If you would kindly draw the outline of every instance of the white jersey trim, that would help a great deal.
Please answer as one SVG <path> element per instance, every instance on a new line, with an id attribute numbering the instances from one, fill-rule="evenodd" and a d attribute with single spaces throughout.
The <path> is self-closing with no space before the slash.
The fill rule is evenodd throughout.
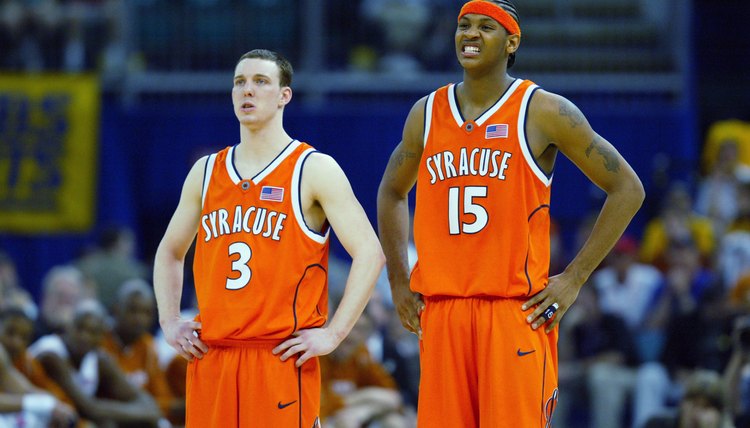
<path id="1" fill-rule="evenodd" d="M 425 111 L 424 127 L 423 142 L 423 147 L 426 147 L 431 126 L 432 115 L 435 92 L 432 92 L 428 97 L 426 102 Z"/>
<path id="2" fill-rule="evenodd" d="M 295 139 L 265 168 L 252 179 L 253 183 L 256 185 L 262 181 L 265 177 L 275 170 L 275 168 L 295 150 L 301 143 Z"/>
<path id="3" fill-rule="evenodd" d="M 312 240 L 318 243 L 323 244 L 327 242 L 330 231 L 330 227 L 326 230 L 325 234 L 321 234 L 309 228 L 304 219 L 304 214 L 301 205 L 301 193 L 300 188 L 302 173 L 302 168 L 305 161 L 310 154 L 316 151 L 314 148 L 309 148 L 302 153 L 298 159 L 295 166 L 292 178 L 291 189 L 291 199 L 294 216 L 301 230 Z"/>
<path id="4" fill-rule="evenodd" d="M 215 153 L 209 156 L 206 162 L 204 172 L 204 176 L 202 189 L 201 204 L 202 209 L 205 205 L 205 200 L 208 190 L 212 175 L 217 154 Z"/>
<path id="5" fill-rule="evenodd" d="M 232 180 L 234 184 L 238 184 L 241 182 L 241 178 L 237 173 L 234 167 L 233 162 L 233 154 L 236 146 L 232 146 L 229 150 L 226 157 L 225 162 L 225 167 L 231 180 Z"/>
<path id="6" fill-rule="evenodd" d="M 475 122 L 477 126 L 482 126 L 484 123 L 486 121 L 499 110 L 515 91 L 518 87 L 524 81 L 521 79 L 516 79 L 505 92 L 501 99 L 497 101 L 494 105 L 478 118 Z"/>
<path id="7" fill-rule="evenodd" d="M 528 104 L 533 93 L 539 86 L 534 84 L 527 88 L 523 96 L 519 112 L 517 129 L 519 145 L 525 160 L 532 171 L 543 184 L 547 187 L 551 186 L 552 178 L 552 174 L 548 177 L 536 162 L 530 150 L 526 137 L 526 132 L 525 127 L 528 110 Z"/>
<path id="8" fill-rule="evenodd" d="M 459 128 L 463 126 L 464 121 L 460 112 L 456 101 L 455 90 L 456 89 L 455 84 L 450 84 L 448 88 L 447 93 L 450 109 L 455 121 Z"/>

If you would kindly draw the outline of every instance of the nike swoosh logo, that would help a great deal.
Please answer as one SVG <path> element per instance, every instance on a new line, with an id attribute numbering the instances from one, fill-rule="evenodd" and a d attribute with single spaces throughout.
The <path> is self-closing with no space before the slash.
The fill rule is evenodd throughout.
<path id="1" fill-rule="evenodd" d="M 521 357 L 532 353 L 536 351 L 535 350 L 527 351 L 525 352 L 520 350 L 522 349 L 518 348 L 517 353 L 518 356 Z"/>
<path id="2" fill-rule="evenodd" d="M 283 409 L 297 402 L 297 400 L 287 403 L 282 404 L 280 401 L 277 403 L 278 409 Z"/>

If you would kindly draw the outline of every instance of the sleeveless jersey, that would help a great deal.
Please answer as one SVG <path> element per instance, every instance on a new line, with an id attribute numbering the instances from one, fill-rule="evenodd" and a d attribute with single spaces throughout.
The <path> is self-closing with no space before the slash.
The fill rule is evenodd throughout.
<path id="1" fill-rule="evenodd" d="M 414 235 L 418 258 L 411 277 L 411 289 L 429 296 L 493 296 L 510 298 L 532 295 L 546 286 L 549 267 L 549 212 L 551 176 L 547 176 L 534 160 L 526 139 L 525 125 L 529 101 L 537 85 L 517 78 L 493 106 L 473 121 L 462 118 L 454 84 L 444 86 L 428 96 L 425 113 L 424 148 L 418 172 L 414 224 Z"/>
<path id="2" fill-rule="evenodd" d="M 328 305 L 327 274 L 329 239 L 328 226 L 323 234 L 307 228 L 300 203 L 300 187 L 304 162 L 314 150 L 310 145 L 294 140 L 266 168 L 250 179 L 242 179 L 234 166 L 234 147 L 229 147 L 208 157 L 202 192 L 202 209 L 196 242 L 194 265 L 195 286 L 202 329 L 200 338 L 207 340 L 285 339 L 299 329 L 322 326 L 326 322 Z"/>

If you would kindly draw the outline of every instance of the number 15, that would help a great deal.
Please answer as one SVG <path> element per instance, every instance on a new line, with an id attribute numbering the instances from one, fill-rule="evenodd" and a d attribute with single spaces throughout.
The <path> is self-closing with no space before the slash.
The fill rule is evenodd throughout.
<path id="1" fill-rule="evenodd" d="M 474 234 L 479 232 L 488 224 L 488 213 L 484 206 L 475 202 L 475 198 L 487 198 L 487 188 L 483 186 L 467 186 L 463 188 L 463 209 L 461 209 L 461 204 L 460 187 L 453 187 L 449 188 L 448 207 L 448 213 L 449 231 L 451 235 L 457 235 L 462 233 L 469 234 Z M 471 223 L 463 222 L 459 220 L 462 212 L 465 214 L 471 214 L 475 216 L 475 221 Z"/>

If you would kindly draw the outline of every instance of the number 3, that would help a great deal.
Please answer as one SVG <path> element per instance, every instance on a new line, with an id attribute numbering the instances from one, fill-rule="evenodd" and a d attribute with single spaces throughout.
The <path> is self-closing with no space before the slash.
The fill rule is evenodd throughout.
<path id="1" fill-rule="evenodd" d="M 464 188 L 463 207 L 463 214 L 473 214 L 476 220 L 472 223 L 460 222 L 459 220 L 461 212 L 460 205 L 460 194 L 461 188 L 457 187 L 453 187 L 449 188 L 449 205 L 448 209 L 449 231 L 451 235 L 457 235 L 461 233 L 470 234 L 474 234 L 479 232 L 488 224 L 488 214 L 486 209 L 481 205 L 474 202 L 474 198 L 487 198 L 487 188 L 483 186 L 467 186 Z"/>
<path id="2" fill-rule="evenodd" d="M 252 251 L 248 244 L 241 242 L 233 242 L 228 248 L 230 257 L 234 255 L 239 255 L 238 259 L 233 261 L 231 266 L 233 272 L 237 272 L 241 275 L 235 279 L 231 278 L 227 278 L 226 283 L 226 288 L 230 290 L 236 290 L 244 288 L 250 281 L 252 277 L 252 271 L 247 264 L 252 256 Z"/>

